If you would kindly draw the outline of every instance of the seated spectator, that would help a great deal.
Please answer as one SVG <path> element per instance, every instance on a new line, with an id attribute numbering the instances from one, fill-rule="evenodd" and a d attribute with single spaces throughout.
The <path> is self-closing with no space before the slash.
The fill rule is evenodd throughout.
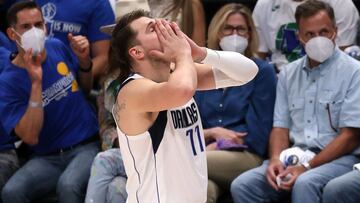
<path id="1" fill-rule="evenodd" d="M 328 203 L 356 203 L 360 202 L 360 196 L 359 192 L 360 188 L 360 163 L 359 163 L 355 165 L 354 166 L 354 170 L 334 179 L 328 182 L 324 189 L 322 201 Z"/>
<path id="2" fill-rule="evenodd" d="M 360 63 L 343 52 L 336 46 L 335 39 L 337 34 L 336 23 L 333 9 L 329 4 L 322 1 L 311 0 L 299 5 L 296 10 L 295 16 L 299 31 L 299 40 L 304 45 L 307 55 L 285 66 L 279 76 L 277 87 L 273 127 L 270 137 L 269 153 L 271 158 L 265 161 L 260 167 L 250 170 L 242 174 L 234 180 L 231 186 L 231 192 L 235 202 L 255 202 L 278 201 L 287 194 L 291 193 L 292 203 L 321 202 L 323 188 L 329 181 L 350 171 L 353 165 L 360 161 L 358 156 L 360 151 L 358 147 L 360 143 L 359 131 L 360 125 L 359 115 L 360 111 L 360 88 Z M 300 164 L 285 166 L 280 160 L 280 153 L 290 147 L 297 147 L 304 151 L 313 152 L 308 154 L 316 154 L 313 158 Z"/>
<path id="3" fill-rule="evenodd" d="M 270 55 L 272 63 L 276 64 L 277 69 L 280 70 L 282 66 L 303 56 L 305 52 L 301 44 L 296 37 L 298 28 L 295 22 L 294 14 L 297 6 L 306 0 L 258 0 L 253 12 L 253 16 L 260 40 L 259 54 L 263 59 Z M 333 7 L 335 13 L 337 30 L 336 44 L 342 49 L 354 44 L 357 30 L 356 29 L 359 18 L 359 14 L 352 0 L 322 0 L 328 3 Z"/>
<path id="4" fill-rule="evenodd" d="M 40 8 L 32 1 L 25 1 L 15 4 L 8 10 L 8 21 L 10 26 L 7 30 L 9 38 L 16 42 L 19 52 L 0 75 L 0 118 L 6 133 L 20 138 L 24 143 L 31 145 L 31 149 L 34 154 L 10 179 L 3 188 L 2 199 L 4 203 L 27 202 L 40 198 L 56 189 L 59 202 L 84 202 L 86 187 L 90 174 L 90 169 L 93 159 L 99 150 L 97 119 L 86 100 L 84 94 L 90 91 L 92 84 L 92 65 L 89 55 L 89 41 L 83 36 L 74 36 L 69 34 L 69 42 L 78 60 L 74 60 L 71 53 L 62 42 L 54 38 L 45 39 L 45 24 Z"/>
<path id="5" fill-rule="evenodd" d="M 212 49 L 228 51 L 235 51 L 243 54 L 247 57 L 252 58 L 259 68 L 259 71 L 255 79 L 242 86 L 230 87 L 221 89 L 204 91 L 197 92 L 195 99 L 198 105 L 201 116 L 204 129 L 204 135 L 207 143 L 213 142 L 207 145 L 207 153 L 208 175 L 209 177 L 207 202 L 216 202 L 219 196 L 225 193 L 228 193 L 232 180 L 245 171 L 258 166 L 266 156 L 268 140 L 272 124 L 274 103 L 275 103 L 276 77 L 273 66 L 262 60 L 256 58 L 256 52 L 258 43 L 258 39 L 254 24 L 252 19 L 250 10 L 241 4 L 227 4 L 218 11 L 213 18 L 210 24 L 208 34 L 208 47 Z"/>
<path id="6" fill-rule="evenodd" d="M 103 152 L 101 152 L 96 156 L 92 165 L 90 178 L 89 180 L 85 202 L 88 203 L 96 202 L 111 203 L 125 203 L 127 198 L 126 189 L 126 176 L 122 158 L 120 153 L 118 139 L 115 122 L 111 113 L 113 105 L 115 101 L 115 96 L 120 85 L 119 81 L 116 80 L 119 74 L 119 69 L 112 68 L 108 72 L 106 76 L 104 76 L 102 81 L 103 87 L 97 99 L 98 114 L 100 129 L 100 134 Z"/>
<path id="7" fill-rule="evenodd" d="M 73 0 L 64 2 L 56 0 L 34 0 L 41 7 L 47 27 L 49 37 L 55 37 L 61 40 L 65 44 L 69 46 L 70 43 L 67 37 L 68 33 L 72 33 L 74 35 L 83 35 L 90 41 L 90 55 L 92 59 L 93 67 L 93 74 L 95 80 L 99 79 L 101 75 L 105 73 L 108 61 L 108 53 L 110 42 L 110 37 L 100 31 L 100 27 L 106 25 L 111 24 L 115 22 L 115 15 L 108 0 Z"/>
<path id="8" fill-rule="evenodd" d="M 15 137 L 12 137 L 6 134 L 1 123 L 0 124 L 0 194 L 1 192 L 3 187 L 7 181 L 12 175 L 19 167 L 19 163 L 17 155 L 15 151 L 15 144 L 14 146 Z M 1 201 L 1 196 L 0 198 L 0 203 Z"/>

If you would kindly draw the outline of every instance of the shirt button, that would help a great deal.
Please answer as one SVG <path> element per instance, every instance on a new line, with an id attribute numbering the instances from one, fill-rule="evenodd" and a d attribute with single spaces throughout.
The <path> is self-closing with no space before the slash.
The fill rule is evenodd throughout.
<path id="1" fill-rule="evenodd" d="M 219 107 L 222 108 L 223 106 L 223 104 L 219 104 Z"/>
<path id="2" fill-rule="evenodd" d="M 307 138 L 310 138 L 310 136 L 307 136 Z"/>
<path id="3" fill-rule="evenodd" d="M 311 101 L 310 99 L 309 103 L 313 103 L 312 99 Z"/>
<path id="4" fill-rule="evenodd" d="M 221 123 L 222 123 L 222 119 L 219 119 L 218 122 Z"/>
<path id="5" fill-rule="evenodd" d="M 307 120 L 307 123 L 311 123 L 311 120 Z"/>
<path id="6" fill-rule="evenodd" d="M 317 81 L 315 79 L 311 81 L 314 83 Z"/>

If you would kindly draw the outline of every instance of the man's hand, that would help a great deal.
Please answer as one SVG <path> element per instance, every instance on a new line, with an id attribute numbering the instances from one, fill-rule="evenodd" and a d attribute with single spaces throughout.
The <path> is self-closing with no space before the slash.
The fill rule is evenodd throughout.
<path id="1" fill-rule="evenodd" d="M 85 69 L 89 68 L 91 63 L 90 54 L 90 49 L 89 42 L 85 36 L 80 35 L 74 36 L 70 33 L 68 35 L 68 39 L 71 47 L 73 51 L 77 57 L 79 61 L 80 66 Z"/>
<path id="2" fill-rule="evenodd" d="M 163 50 L 161 51 L 156 50 L 152 50 L 148 53 L 153 57 L 168 62 L 175 62 L 181 58 L 191 56 L 191 51 L 190 46 L 185 37 L 182 33 L 179 27 L 175 26 L 176 27 L 171 27 L 167 21 L 158 19 L 156 21 L 155 30 Z"/>
<path id="3" fill-rule="evenodd" d="M 269 164 L 266 171 L 266 177 L 269 184 L 277 191 L 280 189 L 277 185 L 276 180 L 276 176 L 282 173 L 285 169 L 281 161 L 277 158 L 274 158 L 269 160 Z M 285 174 L 284 178 L 286 176 Z"/>
<path id="4" fill-rule="evenodd" d="M 283 181 L 279 187 L 281 189 L 289 191 L 291 190 L 298 176 L 302 174 L 302 173 L 306 171 L 305 167 L 301 165 L 299 166 L 288 166 L 285 171 L 281 172 L 279 175 L 280 178 L 284 178 L 285 177 L 289 174 L 291 174 L 291 178 L 289 180 Z"/>
<path id="5" fill-rule="evenodd" d="M 42 74 L 41 59 L 41 55 L 39 52 L 36 56 L 32 56 L 32 49 L 31 49 L 27 51 L 26 51 L 23 57 L 25 67 L 29 75 L 32 82 L 32 83 L 37 82 L 41 83 L 42 81 Z"/>

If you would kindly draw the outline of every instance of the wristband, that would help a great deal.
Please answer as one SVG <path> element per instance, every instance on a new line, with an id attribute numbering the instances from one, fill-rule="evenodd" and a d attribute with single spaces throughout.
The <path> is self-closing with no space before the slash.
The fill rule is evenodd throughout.
<path id="1" fill-rule="evenodd" d="M 79 70 L 82 72 L 87 73 L 91 71 L 93 66 L 93 64 L 91 60 L 90 62 L 90 66 L 86 69 L 84 69 L 79 66 Z"/>
<path id="2" fill-rule="evenodd" d="M 39 102 L 29 101 L 28 105 L 29 103 L 29 107 L 36 108 L 42 108 L 43 106 L 42 102 Z"/>

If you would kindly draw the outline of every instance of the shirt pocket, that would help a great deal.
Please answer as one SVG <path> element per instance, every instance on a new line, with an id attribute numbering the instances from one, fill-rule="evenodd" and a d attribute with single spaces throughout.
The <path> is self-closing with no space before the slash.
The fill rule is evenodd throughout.
<path id="1" fill-rule="evenodd" d="M 300 131 L 302 130 L 304 114 L 304 108 L 305 100 L 304 98 L 294 97 L 289 99 L 289 107 L 292 130 L 296 131 Z"/>
<path id="2" fill-rule="evenodd" d="M 338 132 L 338 128 L 340 117 L 340 113 L 342 105 L 344 101 L 343 99 L 335 99 L 320 98 L 319 101 L 319 112 L 317 116 L 317 118 L 319 122 L 319 131 L 322 133 L 336 133 Z"/>

